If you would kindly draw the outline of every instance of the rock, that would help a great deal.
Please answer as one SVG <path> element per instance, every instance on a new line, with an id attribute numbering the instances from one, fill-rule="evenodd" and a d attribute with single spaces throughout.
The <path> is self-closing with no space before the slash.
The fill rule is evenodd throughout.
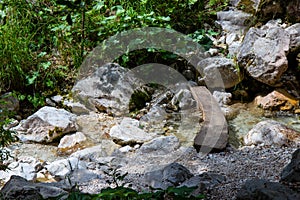
<path id="1" fill-rule="evenodd" d="M 232 95 L 231 93 L 216 91 L 214 91 L 213 94 L 214 97 L 218 103 L 220 107 L 224 107 L 225 105 L 229 105 L 231 101 Z"/>
<path id="2" fill-rule="evenodd" d="M 198 195 L 202 193 L 203 193 L 204 190 L 209 190 L 210 188 L 217 187 L 218 185 L 226 180 L 226 177 L 218 174 L 212 173 L 206 173 L 206 172 L 199 175 L 194 176 L 187 180 L 183 182 L 180 186 L 180 187 L 184 187 L 185 186 L 190 188 L 192 187 L 196 187 L 197 189 L 192 193 Z"/>
<path id="3" fill-rule="evenodd" d="M 269 182 L 265 180 L 255 179 L 254 180 L 250 180 L 246 181 L 242 188 L 238 191 L 236 200 L 246 200 L 244 199 L 251 200 L 261 199 L 268 200 L 282 200 L 284 199 L 289 200 L 293 200 L 300 199 L 300 194 L 288 188 L 288 187 L 276 182 Z"/>
<path id="4" fill-rule="evenodd" d="M 139 121 L 134 119 L 124 117 L 120 124 L 121 125 L 117 125 L 111 128 L 109 135 L 116 143 L 121 144 L 139 143 L 143 143 L 149 141 L 155 137 L 155 133 L 147 133 L 143 131 L 143 130 L 139 128 Z"/>
<path id="5" fill-rule="evenodd" d="M 35 113 L 29 117 L 25 120 L 21 121 L 19 126 L 13 129 L 16 130 L 21 141 L 25 142 L 26 141 L 30 141 L 42 143 L 49 143 L 56 139 L 60 138 L 65 134 L 73 132 L 76 132 L 76 122 L 75 124 L 76 117 L 75 115 L 63 109 L 59 109 L 47 106 L 40 109 Z"/>
<path id="6" fill-rule="evenodd" d="M 73 100 L 65 100 L 63 103 L 63 105 L 69 107 L 71 109 L 72 113 L 76 114 L 77 115 L 82 115 L 89 114 L 90 110 L 86 108 L 86 106 L 78 102 L 74 102 Z"/>
<path id="7" fill-rule="evenodd" d="M 259 81 L 263 83 L 267 84 L 271 86 L 276 86 L 282 74 L 287 70 L 288 66 L 287 54 L 289 50 L 290 38 L 289 33 L 272 20 L 265 25 L 259 29 L 257 28 L 250 28 L 245 37 L 243 42 L 241 46 L 237 57 L 239 66 L 243 67 L 248 72 L 250 76 Z"/>
<path id="8" fill-rule="evenodd" d="M 217 12 L 217 22 L 222 28 L 225 32 L 234 33 L 236 33 L 240 35 L 244 33 L 244 32 L 247 28 L 247 25 L 245 25 L 245 21 L 251 18 L 252 16 L 251 14 L 243 12 L 244 11 L 236 11 L 230 10 L 228 11 L 223 11 Z"/>
<path id="9" fill-rule="evenodd" d="M 48 165 L 45 166 L 45 167 L 52 176 L 59 180 L 62 180 L 67 178 L 73 171 L 82 169 L 86 169 L 85 163 L 74 157 L 71 157 L 67 159 L 58 160 L 53 162 Z"/>
<path id="10" fill-rule="evenodd" d="M 80 148 L 84 147 L 87 139 L 83 133 L 79 132 L 76 133 L 71 135 L 67 135 L 63 137 L 60 141 L 59 145 L 58 146 L 58 151 L 61 153 L 71 153 L 75 151 Z"/>
<path id="11" fill-rule="evenodd" d="M 178 186 L 185 181 L 189 179 L 193 176 L 189 170 L 183 166 L 177 163 L 172 163 L 163 168 L 163 169 L 146 173 L 145 178 L 146 183 L 148 183 L 151 187 L 155 188 L 166 189 L 171 186 Z"/>
<path id="12" fill-rule="evenodd" d="M 145 143 L 140 147 L 139 152 L 144 153 L 151 153 L 160 154 L 158 155 L 167 154 L 176 151 L 180 146 L 180 144 L 178 138 L 174 136 L 160 136 L 162 137 L 154 138 L 154 139 L 150 141 Z"/>
<path id="13" fill-rule="evenodd" d="M 123 153 L 126 153 L 133 150 L 133 148 L 131 146 L 127 145 L 125 146 L 120 148 L 119 151 Z"/>
<path id="14" fill-rule="evenodd" d="M 292 158 L 289 164 L 282 170 L 281 175 L 281 180 L 282 182 L 291 183 L 299 183 L 300 181 L 300 149 L 298 149 L 293 153 Z"/>
<path id="15" fill-rule="evenodd" d="M 174 105 L 178 105 L 181 110 L 184 110 L 189 109 L 195 107 L 196 107 L 196 102 L 193 98 L 191 93 L 190 90 L 186 89 L 180 89 L 174 96 L 171 101 L 172 104 Z"/>
<path id="16" fill-rule="evenodd" d="M 9 178 L 13 175 L 21 176 L 22 177 L 29 181 L 35 181 L 37 176 L 37 172 L 43 168 L 43 164 L 35 159 L 36 158 L 25 156 L 20 156 L 19 158 L 18 156 L 18 161 L 15 161 L 11 162 L 8 166 L 8 170 L 6 171 L 0 171 L 0 179 L 4 181 L 5 182 L 7 182 Z"/>
<path id="17" fill-rule="evenodd" d="M 68 193 L 62 189 L 55 187 L 50 184 L 44 183 L 34 183 L 30 182 L 23 178 L 19 176 L 12 176 L 8 182 L 3 187 L 0 192 L 2 198 L 6 200 L 33 200 L 51 199 L 65 199 L 68 195 Z"/>
<path id="18" fill-rule="evenodd" d="M 254 101 L 257 106 L 261 107 L 266 110 L 283 110 L 281 111 L 291 110 L 299 108 L 299 100 L 293 97 L 285 91 L 283 90 L 277 89 L 267 95 L 263 97 L 259 96 L 256 97 Z"/>
<path id="19" fill-rule="evenodd" d="M 290 36 L 290 48 L 289 46 L 290 52 L 300 52 L 300 23 L 296 23 L 298 24 L 294 24 L 285 29 L 289 34 Z"/>
<path id="20" fill-rule="evenodd" d="M 95 111 L 97 110 L 115 115 L 121 115 L 128 112 L 128 108 L 130 99 L 134 91 L 134 89 L 140 87 L 139 81 L 132 76 L 128 72 L 129 70 L 122 67 L 117 64 L 111 63 L 103 66 L 99 66 L 92 74 L 79 80 L 72 89 L 73 95 L 75 100 L 77 100 L 83 104 L 88 108 Z"/>
<path id="21" fill-rule="evenodd" d="M 207 86 L 211 88 L 230 88 L 236 85 L 241 82 L 243 78 L 239 72 L 239 70 L 236 66 L 231 59 L 224 58 L 222 57 L 210 57 L 212 58 L 207 58 L 200 61 L 197 68 L 200 72 L 201 74 L 205 74 L 203 78 Z M 221 77 L 222 81 L 220 82 L 219 78 L 220 79 Z M 223 82 L 224 86 L 220 84 Z"/>
<path id="22" fill-rule="evenodd" d="M 102 157 L 110 156 L 115 150 L 120 148 L 120 146 L 109 140 L 103 140 L 99 145 L 87 148 L 84 149 L 76 152 L 70 155 L 70 157 L 75 157 L 81 160 L 90 161 L 97 160 L 97 158 Z"/>
<path id="23" fill-rule="evenodd" d="M 109 132 L 112 127 L 117 123 L 116 119 L 104 113 L 99 113 L 91 112 L 87 115 L 83 115 L 77 116 L 76 122 L 78 125 L 78 131 L 82 132 L 88 139 L 90 141 L 96 144 L 101 143 L 102 140 L 105 139 L 109 138 Z"/>
<path id="24" fill-rule="evenodd" d="M 289 128 L 283 124 L 273 120 L 268 120 L 260 122 L 253 127 L 244 138 L 244 144 L 246 145 L 250 145 L 254 144 L 255 145 L 259 144 L 268 145 L 280 145 L 278 146 L 288 145 L 291 143 L 298 143 L 300 138 L 300 133 L 290 128 Z"/>
<path id="25" fill-rule="evenodd" d="M 19 110 L 19 106 L 20 107 L 18 98 L 13 95 L 13 93 L 9 92 L 10 93 L 6 93 L 0 96 L 0 114 L 3 110 L 6 111 L 10 111 L 17 112 Z"/>

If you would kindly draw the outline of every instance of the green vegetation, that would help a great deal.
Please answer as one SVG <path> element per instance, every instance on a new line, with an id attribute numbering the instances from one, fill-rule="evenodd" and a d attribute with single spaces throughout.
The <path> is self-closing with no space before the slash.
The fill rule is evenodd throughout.
<path id="1" fill-rule="evenodd" d="M 203 24 L 213 24 L 217 11 L 227 6 L 227 0 L 169 0 L 165 1 L 151 0 L 134 1 L 114 0 L 110 1 L 104 0 L 29 0 L 0 0 L 0 94 L 9 91 L 14 91 L 22 101 L 36 108 L 44 104 L 45 97 L 64 92 L 71 87 L 76 75 L 76 71 L 87 54 L 102 41 L 122 31 L 143 27 L 160 27 L 174 29 L 185 34 L 189 34 L 198 42 L 209 47 L 212 43 L 205 34 L 215 34 L 215 30 L 207 30 Z M 170 53 L 159 49 L 154 51 L 150 49 L 131 52 L 121 57 L 118 61 L 122 66 L 133 67 L 151 61 L 159 56 L 161 62 L 169 63 L 181 59 Z"/>

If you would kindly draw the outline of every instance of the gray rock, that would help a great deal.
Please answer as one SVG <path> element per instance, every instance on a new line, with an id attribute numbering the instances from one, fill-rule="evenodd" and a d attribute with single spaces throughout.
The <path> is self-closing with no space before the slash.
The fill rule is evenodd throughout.
<path id="1" fill-rule="evenodd" d="M 120 125 L 117 125 L 111 128 L 110 133 L 109 132 L 110 137 L 114 139 L 116 143 L 122 144 L 137 143 L 143 143 L 149 141 L 155 137 L 155 133 L 147 133 L 138 127 L 139 125 L 139 121 L 134 119 L 129 118 L 125 118 L 121 121 Z"/>
<path id="2" fill-rule="evenodd" d="M 21 121 L 19 125 L 12 129 L 16 130 L 21 141 L 31 141 L 43 143 L 44 142 L 49 143 L 58 138 L 62 137 L 65 133 L 76 132 L 76 122 L 75 124 L 76 117 L 75 115 L 63 109 L 59 109 L 52 107 L 47 106 L 40 109 L 35 113 L 29 117 L 25 120 Z"/>
<path id="3" fill-rule="evenodd" d="M 0 192 L 2 198 L 6 200 L 38 200 L 54 198 L 57 199 L 65 199 L 68 195 L 68 193 L 62 189 L 55 187 L 50 184 L 44 183 L 34 183 L 30 182 L 23 178 L 19 176 L 12 176 L 8 182 L 3 187 Z"/>
<path id="4" fill-rule="evenodd" d="M 242 11 L 236 11 L 231 10 L 227 11 L 223 11 L 217 12 L 217 24 L 219 24 L 225 32 L 236 33 L 239 35 L 242 35 L 246 29 L 247 27 L 247 25 L 245 25 L 245 21 L 251 18 L 253 16 L 250 14 L 246 13 Z"/>
<path id="5" fill-rule="evenodd" d="M 24 178 L 29 181 L 35 181 L 37 176 L 37 172 L 43 168 L 42 163 L 36 160 L 35 158 L 26 156 L 20 156 L 17 161 L 15 161 L 11 162 L 8 166 L 8 170 L 4 171 L 0 171 L 0 179 L 6 182 L 7 182 L 12 175 L 15 175 L 20 176 Z"/>
<path id="6" fill-rule="evenodd" d="M 70 174 L 76 170 L 81 169 L 86 169 L 86 167 L 85 163 L 74 157 L 71 157 L 67 159 L 58 160 L 53 162 L 48 165 L 45 166 L 45 167 L 52 176 L 61 180 L 66 179 Z"/>
<path id="7" fill-rule="evenodd" d="M 231 101 L 232 95 L 231 93 L 216 91 L 214 91 L 213 94 L 214 97 L 218 103 L 220 107 L 222 107 L 226 105 L 229 105 Z"/>
<path id="8" fill-rule="evenodd" d="M 277 145 L 281 146 L 284 145 L 288 145 L 291 143 L 295 142 L 299 142 L 299 138 L 300 136 L 299 132 L 296 131 L 290 128 L 279 122 L 272 120 L 268 120 L 260 122 L 253 127 L 244 138 L 244 144 L 246 145 L 250 145 L 254 144 L 255 145 L 259 144 L 268 145 Z"/>
<path id="9" fill-rule="evenodd" d="M 70 157 L 75 157 L 81 160 L 88 161 L 93 161 L 100 157 L 105 157 L 111 155 L 115 150 L 120 148 L 120 146 L 109 140 L 103 140 L 100 145 L 95 146 L 87 148 L 84 149 L 76 152 L 70 155 Z"/>
<path id="10" fill-rule="evenodd" d="M 293 153 L 291 161 L 282 171 L 281 176 L 281 181 L 291 183 L 299 183 L 300 181 L 300 149 L 298 149 Z"/>
<path id="11" fill-rule="evenodd" d="M 208 58 L 201 60 L 198 64 L 198 70 L 200 70 L 201 74 L 205 74 L 203 78 L 207 86 L 211 88 L 221 88 L 224 86 L 220 85 L 221 81 L 223 83 L 225 88 L 230 88 L 236 85 L 241 82 L 243 78 L 239 72 L 239 70 L 231 59 L 229 59 L 221 57 L 210 57 L 212 58 Z"/>
<path id="12" fill-rule="evenodd" d="M 298 24 L 294 24 L 285 29 L 289 34 L 290 36 L 290 52 L 299 52 L 300 50 L 300 23 L 296 23 Z"/>
<path id="13" fill-rule="evenodd" d="M 72 112 L 73 113 L 77 115 L 82 115 L 89 114 L 90 110 L 86 108 L 86 106 L 78 102 L 74 102 L 73 100 L 66 100 L 63 102 L 63 106 L 64 105 L 70 108 Z"/>
<path id="14" fill-rule="evenodd" d="M 288 188 L 288 187 L 276 182 L 269 182 L 265 180 L 255 179 L 253 180 L 248 180 L 237 193 L 237 200 L 255 200 L 259 199 L 270 200 L 293 200 L 300 199 L 300 194 Z"/>
<path id="15" fill-rule="evenodd" d="M 78 100 L 88 108 L 92 110 L 98 110 L 116 115 L 120 115 L 124 113 L 128 112 L 128 107 L 131 95 L 139 83 L 134 77 L 126 72 L 130 71 L 114 63 L 110 63 L 103 66 L 99 67 L 89 76 L 81 79 L 75 85 L 72 89 L 73 95 L 75 100 Z"/>
<path id="16" fill-rule="evenodd" d="M 149 172 L 145 174 L 145 180 L 151 187 L 156 188 L 166 189 L 171 186 L 178 186 L 185 181 L 189 179 L 193 176 L 189 170 L 183 166 L 177 163 L 172 163 L 160 170 Z"/>
<path id="17" fill-rule="evenodd" d="M 244 67 L 251 77 L 263 83 L 273 86 L 277 84 L 283 73 L 287 70 L 288 66 L 288 62 L 286 56 L 289 50 L 290 38 L 289 33 L 277 24 L 271 21 L 259 29 L 255 28 L 251 28 L 247 33 L 241 46 L 238 55 L 238 62 L 241 67 Z"/>
<path id="18" fill-rule="evenodd" d="M 180 147 L 180 143 L 177 137 L 173 136 L 160 136 L 162 137 L 155 138 L 149 142 L 145 143 L 140 147 L 139 152 L 144 153 L 153 153 L 161 155 L 162 154 L 167 154 L 175 151 Z"/>
<path id="19" fill-rule="evenodd" d="M 86 137 L 83 133 L 79 132 L 76 133 L 71 135 L 67 135 L 63 137 L 60 141 L 59 146 L 58 144 L 58 149 L 59 151 L 63 151 L 65 152 L 71 150 L 75 148 L 78 148 L 83 147 L 86 142 L 87 138 Z"/>
<path id="20" fill-rule="evenodd" d="M 208 190 L 213 188 L 218 187 L 218 185 L 226 180 L 226 177 L 218 174 L 212 173 L 206 173 L 206 172 L 199 175 L 194 176 L 184 182 L 180 185 L 180 187 L 184 187 L 185 186 L 191 188 L 191 187 L 195 187 L 196 188 L 193 192 L 193 195 L 196 195 L 203 194 L 203 191 Z"/>
<path id="21" fill-rule="evenodd" d="M 195 107 L 196 107 L 196 102 L 193 98 L 191 93 L 189 89 L 180 89 L 174 96 L 171 101 L 172 104 L 174 105 L 178 105 L 181 110 L 184 110 L 189 109 Z"/>

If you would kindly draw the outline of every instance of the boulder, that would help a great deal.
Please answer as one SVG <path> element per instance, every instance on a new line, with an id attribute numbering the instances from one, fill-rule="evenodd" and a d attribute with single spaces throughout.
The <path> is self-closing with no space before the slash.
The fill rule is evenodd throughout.
<path id="1" fill-rule="evenodd" d="M 260 107 L 266 110 L 283 110 L 281 111 L 291 110 L 299 108 L 299 100 L 298 100 L 283 90 L 277 89 L 265 96 L 257 96 L 254 101 L 255 104 Z"/>
<path id="2" fill-rule="evenodd" d="M 267 84 L 271 86 L 276 86 L 281 77 L 282 74 L 287 70 L 288 66 L 287 54 L 289 50 L 290 40 L 290 36 L 288 32 L 282 28 L 274 21 L 271 21 L 259 29 L 257 28 L 250 28 L 245 37 L 243 42 L 241 46 L 237 57 L 239 66 L 245 68 L 249 75 L 255 79 L 263 83 Z"/>
<path id="3" fill-rule="evenodd" d="M 200 73 L 204 75 L 203 79 L 208 87 L 211 88 L 230 88 L 236 85 L 241 82 L 243 78 L 239 70 L 234 62 L 230 59 L 225 58 L 221 57 L 210 57 L 212 58 L 207 58 L 200 61 L 198 64 L 197 68 L 200 72 Z"/>
<path id="4" fill-rule="evenodd" d="M 115 115 L 121 115 L 128 112 L 130 98 L 134 91 L 134 89 L 141 85 L 138 80 L 129 74 L 129 70 L 122 67 L 114 63 L 110 63 L 103 66 L 99 66 L 94 72 L 86 77 L 84 77 L 76 83 L 72 89 L 73 95 L 75 100 L 77 100 L 86 106 L 88 109 L 96 111 L 97 110 Z"/>
<path id="5" fill-rule="evenodd" d="M 285 29 L 289 34 L 290 36 L 290 52 L 300 52 L 300 23 L 296 23 L 298 24 L 294 24 Z"/>
<path id="6" fill-rule="evenodd" d="M 57 139 L 68 133 L 75 132 L 77 129 L 75 121 L 77 116 L 63 109 L 58 109 L 53 107 L 45 106 L 29 117 L 25 120 L 21 121 L 19 125 L 13 129 L 18 132 L 18 136 L 22 142 L 31 141 L 41 143 L 49 143 L 56 139 Z"/>
<path id="7" fill-rule="evenodd" d="M 145 174 L 145 182 L 149 184 L 151 187 L 155 188 L 166 189 L 171 186 L 178 186 L 185 181 L 191 178 L 193 175 L 187 168 L 177 163 L 171 163 L 160 170 L 149 172 Z"/>
<path id="8" fill-rule="evenodd" d="M 1 198 L 5 199 L 6 200 L 28 200 L 57 199 L 65 199 L 68 195 L 68 193 L 62 189 L 59 188 L 47 183 L 34 183 L 29 181 L 19 176 L 15 176 L 15 175 L 10 178 L 10 179 L 4 186 L 1 190 L 0 193 Z"/>
<path id="9" fill-rule="evenodd" d="M 293 153 L 292 158 L 289 164 L 282 170 L 281 175 L 281 181 L 287 183 L 299 183 L 300 181 L 300 149 L 298 149 Z"/>
<path id="10" fill-rule="evenodd" d="M 86 137 L 83 133 L 79 132 L 76 133 L 71 135 L 67 135 L 63 137 L 60 141 L 59 145 L 58 146 L 58 151 L 61 153 L 71 153 L 85 146 L 87 138 Z"/>
<path id="11" fill-rule="evenodd" d="M 257 123 L 250 131 L 249 131 L 247 135 L 244 136 L 244 144 L 247 145 L 252 145 L 252 144 L 256 145 L 260 144 L 267 145 L 277 145 L 281 146 L 285 145 L 289 145 L 292 143 L 299 143 L 300 139 L 300 133 L 290 128 L 283 124 L 273 120 L 268 120 Z"/>
<path id="12" fill-rule="evenodd" d="M 115 143 L 121 144 L 142 143 L 149 141 L 154 138 L 156 134 L 152 133 L 147 133 L 141 129 L 139 127 L 139 121 L 137 120 L 125 117 L 121 122 L 119 125 L 114 125 L 116 126 L 112 127 L 109 134 L 111 138 L 115 141 Z"/>
<path id="13" fill-rule="evenodd" d="M 236 33 L 240 35 L 242 35 L 247 28 L 247 26 L 245 23 L 245 21 L 250 19 L 252 16 L 251 14 L 238 10 L 231 10 L 227 11 L 223 11 L 217 12 L 217 24 L 219 24 L 225 32 L 232 33 Z"/>
<path id="14" fill-rule="evenodd" d="M 191 109 L 190 108 L 196 107 L 196 102 L 193 98 L 191 93 L 189 89 L 180 89 L 174 96 L 171 101 L 171 105 L 172 103 L 174 106 L 178 106 L 181 110 Z"/>
<path id="15" fill-rule="evenodd" d="M 239 200 L 254 200 L 258 199 L 271 200 L 293 200 L 300 199 L 300 194 L 292 190 L 286 186 L 276 182 L 269 182 L 265 180 L 255 179 L 254 180 L 250 180 L 246 181 L 242 188 L 238 191 L 236 199 Z"/>

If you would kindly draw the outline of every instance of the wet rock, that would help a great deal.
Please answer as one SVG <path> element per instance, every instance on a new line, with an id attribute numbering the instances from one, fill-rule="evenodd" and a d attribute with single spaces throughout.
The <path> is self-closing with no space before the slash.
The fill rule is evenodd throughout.
<path id="1" fill-rule="evenodd" d="M 300 194 L 288 188 L 288 187 L 276 182 L 269 182 L 265 180 L 255 179 L 253 180 L 248 180 L 237 193 L 237 200 L 246 200 L 244 199 L 251 200 L 261 199 L 270 200 L 283 200 L 281 199 L 291 200 L 300 199 Z"/>
<path id="2" fill-rule="evenodd" d="M 144 153 L 148 153 L 163 154 L 167 154 L 176 150 L 180 147 L 180 143 L 177 137 L 173 136 L 160 136 L 162 137 L 154 138 L 154 139 L 150 141 L 145 143 L 140 147 L 139 152 Z"/>
<path id="3" fill-rule="evenodd" d="M 300 52 L 300 23 L 296 23 L 298 24 L 294 24 L 285 29 L 289 34 L 290 36 L 290 52 Z"/>
<path id="4" fill-rule="evenodd" d="M 171 186 L 178 186 L 185 181 L 191 178 L 193 175 L 187 168 L 177 163 L 172 163 L 160 170 L 150 172 L 145 175 L 145 180 L 151 187 L 156 188 L 166 189 Z"/>
<path id="5" fill-rule="evenodd" d="M 254 144 L 255 145 L 259 144 L 268 145 L 277 145 L 281 146 L 285 145 L 289 145 L 292 143 L 299 143 L 300 139 L 300 133 L 288 127 L 283 124 L 273 120 L 268 120 L 260 122 L 253 127 L 244 138 L 244 144 L 246 145 L 250 145 Z"/>
<path id="6" fill-rule="evenodd" d="M 243 34 L 247 27 L 245 23 L 245 21 L 251 18 L 252 16 L 251 14 L 243 12 L 244 11 L 238 11 L 228 10 L 230 11 L 225 11 L 217 12 L 217 22 L 222 28 L 225 32 L 237 33 L 238 34 Z"/>
<path id="7" fill-rule="evenodd" d="M 42 108 L 32 115 L 25 120 L 20 122 L 19 126 L 15 127 L 14 130 L 16 130 L 21 141 L 30 141 L 42 143 L 49 143 L 56 139 L 57 139 L 68 133 L 75 132 L 77 128 L 75 123 L 76 117 L 75 115 L 63 109 L 59 109 L 47 106 Z"/>
<path id="8" fill-rule="evenodd" d="M 259 29 L 257 28 L 250 28 L 245 37 L 239 51 L 237 58 L 238 58 L 238 62 L 241 67 L 244 67 L 251 77 L 263 83 L 273 86 L 277 85 L 280 78 L 282 74 L 286 71 L 288 67 L 287 54 L 289 50 L 290 38 L 289 33 L 278 25 L 278 22 L 271 21 Z"/>
<path id="9" fill-rule="evenodd" d="M 293 153 L 292 158 L 290 162 L 282 171 L 281 176 L 281 180 L 282 182 L 291 183 L 299 183 L 300 181 L 300 149 L 298 149 Z"/>
<path id="10" fill-rule="evenodd" d="M 75 151 L 80 148 L 84 147 L 87 139 L 83 133 L 79 132 L 76 133 L 71 135 L 67 135 L 63 137 L 60 141 L 59 145 L 58 146 L 58 151 L 62 153 L 71 153 Z"/>
<path id="11" fill-rule="evenodd" d="M 129 70 L 122 67 L 117 64 L 112 63 L 99 67 L 90 75 L 79 80 L 72 89 L 73 94 L 75 100 L 77 100 L 83 104 L 88 108 L 95 111 L 98 110 L 102 112 L 110 113 L 114 115 L 121 115 L 124 113 L 128 113 L 130 98 L 134 91 L 134 89 L 140 87 L 139 81 L 129 74 L 128 73 Z"/>
<path id="12" fill-rule="evenodd" d="M 129 118 L 125 118 L 121 121 L 120 125 L 117 125 L 111 128 L 109 135 L 116 143 L 121 144 L 139 143 L 143 143 L 147 141 L 149 141 L 155 137 L 155 133 L 147 133 L 143 131 L 143 130 L 139 128 L 139 121 L 134 119 Z"/>
<path id="13" fill-rule="evenodd" d="M 231 59 L 229 59 L 221 57 L 210 57 L 212 58 L 208 58 L 201 60 L 198 64 L 198 69 L 204 76 L 203 78 L 207 86 L 211 88 L 222 88 L 224 83 L 224 88 L 230 88 L 241 82 L 243 78 L 236 67 L 236 66 Z"/>
<path id="14" fill-rule="evenodd" d="M 66 198 L 68 193 L 62 189 L 58 188 L 46 183 L 33 183 L 19 176 L 12 176 L 8 182 L 3 187 L 0 192 L 2 198 L 6 200 L 40 200 L 44 199 L 57 198 L 62 199 Z"/>
<path id="15" fill-rule="evenodd" d="M 263 97 L 261 96 L 257 96 L 254 101 L 257 106 L 261 107 L 266 110 L 283 110 L 281 111 L 291 110 L 299 108 L 299 100 L 293 97 L 285 91 L 283 90 L 278 89 L 274 91 Z"/>
<path id="16" fill-rule="evenodd" d="M 120 146 L 109 140 L 103 140 L 99 145 L 91 147 L 86 148 L 82 150 L 80 150 L 70 155 L 70 157 L 75 157 L 81 160 L 88 161 L 98 160 L 96 159 L 100 157 L 105 157 L 111 155 L 115 150 L 120 148 Z"/>

